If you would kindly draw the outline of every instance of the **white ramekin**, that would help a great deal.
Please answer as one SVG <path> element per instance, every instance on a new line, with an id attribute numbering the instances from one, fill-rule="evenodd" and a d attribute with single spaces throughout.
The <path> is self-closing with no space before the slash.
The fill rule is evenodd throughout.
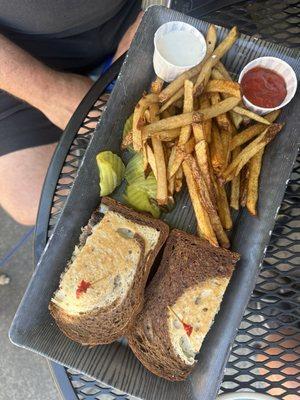
<path id="1" fill-rule="evenodd" d="M 231 392 L 233 393 L 229 393 L 223 394 L 217 397 L 217 400 L 278 400 L 278 399 L 272 396 L 259 393 L 247 392 Z"/>
<path id="2" fill-rule="evenodd" d="M 197 29 L 190 25 L 186 23 L 178 21 L 172 21 L 162 25 L 156 32 L 154 38 L 154 47 L 153 64 L 156 75 L 165 81 L 170 82 L 175 79 L 182 73 L 191 68 L 202 61 L 206 53 L 206 42 L 204 37 Z M 160 53 L 157 48 L 157 41 L 166 34 L 172 31 L 187 31 L 191 33 L 198 38 L 200 47 L 204 48 L 196 63 L 191 65 L 181 66 L 177 66 L 167 61 Z"/>
<path id="3" fill-rule="evenodd" d="M 273 70 L 284 78 L 286 85 L 287 90 L 287 94 L 283 102 L 279 106 L 272 108 L 265 108 L 257 106 L 252 103 L 243 95 L 243 101 L 247 108 L 255 112 L 260 115 L 263 115 L 267 113 L 281 108 L 288 104 L 291 101 L 295 94 L 297 89 L 297 79 L 296 75 L 294 71 L 289 64 L 279 58 L 266 56 L 267 57 L 261 57 L 254 60 L 247 64 L 240 73 L 238 82 L 241 83 L 242 78 L 246 72 L 255 67 L 262 67 L 267 68 Z"/>

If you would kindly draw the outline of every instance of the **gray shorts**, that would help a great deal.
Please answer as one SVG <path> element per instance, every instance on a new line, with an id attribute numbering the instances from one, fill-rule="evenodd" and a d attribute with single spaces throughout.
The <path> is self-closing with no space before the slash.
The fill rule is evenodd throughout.
<path id="1" fill-rule="evenodd" d="M 19 150 L 31 147 L 34 147 L 57 142 L 59 139 L 62 133 L 61 129 L 52 124 L 41 112 L 28 104 L 18 99 L 3 91 L 0 91 L 0 156 Z"/>

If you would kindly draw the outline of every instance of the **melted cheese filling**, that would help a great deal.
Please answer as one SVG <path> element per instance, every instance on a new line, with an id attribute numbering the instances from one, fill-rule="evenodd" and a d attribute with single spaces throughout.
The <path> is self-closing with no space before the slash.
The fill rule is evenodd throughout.
<path id="1" fill-rule="evenodd" d="M 80 249 L 75 249 L 75 258 L 62 277 L 59 289 L 52 300 L 56 304 L 70 314 L 76 314 L 93 310 L 94 309 L 108 306 L 118 299 L 120 303 L 126 295 L 133 281 L 141 255 L 141 248 L 134 236 L 135 232 L 143 238 L 145 247 L 145 258 L 150 251 L 155 248 L 159 237 L 159 232 L 155 229 L 144 225 L 140 225 L 127 219 L 120 214 L 112 211 L 108 211 L 100 222 L 93 227 L 92 234 L 88 237 L 84 246 Z M 92 284 L 86 290 L 76 295 L 76 291 L 83 280 Z"/>
<path id="2" fill-rule="evenodd" d="M 173 306 L 168 310 L 168 329 L 173 347 L 176 354 L 187 364 L 193 365 L 195 356 L 199 351 L 203 341 L 213 322 L 215 316 L 219 310 L 220 305 L 229 280 L 228 278 L 215 278 L 202 282 L 186 290 Z M 192 327 L 190 337 L 182 322 Z"/>

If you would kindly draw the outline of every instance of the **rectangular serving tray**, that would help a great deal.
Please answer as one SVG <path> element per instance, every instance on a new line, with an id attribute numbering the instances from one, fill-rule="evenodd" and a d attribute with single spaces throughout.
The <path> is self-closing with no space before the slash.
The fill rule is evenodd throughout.
<path id="1" fill-rule="evenodd" d="M 258 218 L 251 217 L 244 210 L 237 215 L 231 238 L 233 249 L 241 254 L 241 259 L 228 288 L 218 316 L 202 346 L 195 370 L 185 382 L 172 383 L 156 377 L 145 369 L 133 355 L 124 340 L 110 345 L 88 348 L 71 341 L 60 332 L 48 312 L 48 303 L 59 282 L 59 278 L 77 242 L 81 229 L 99 203 L 99 182 L 95 156 L 99 151 L 108 150 L 119 153 L 124 122 L 131 113 L 142 93 L 149 85 L 154 76 L 152 64 L 154 33 L 162 23 L 174 20 L 184 21 L 193 25 L 205 34 L 208 27 L 207 23 L 165 8 L 154 6 L 146 12 L 123 65 L 116 84 L 105 111 L 90 143 L 57 226 L 44 251 L 17 312 L 10 330 L 10 338 L 13 343 L 36 352 L 57 362 L 82 372 L 132 395 L 145 399 L 162 400 L 215 399 L 222 380 L 224 370 L 236 332 L 253 289 L 275 220 L 297 152 L 299 141 L 299 95 L 286 107 L 280 118 L 287 126 L 266 149 L 260 181 Z M 265 55 L 276 56 L 288 62 L 294 69 L 299 80 L 299 52 L 242 34 L 223 60 L 230 72 L 237 74 L 250 60 Z M 186 189 L 176 200 L 176 209 L 163 217 L 169 226 L 195 232 L 196 223 Z M 227 29 L 218 27 L 219 41 L 228 33 Z"/>

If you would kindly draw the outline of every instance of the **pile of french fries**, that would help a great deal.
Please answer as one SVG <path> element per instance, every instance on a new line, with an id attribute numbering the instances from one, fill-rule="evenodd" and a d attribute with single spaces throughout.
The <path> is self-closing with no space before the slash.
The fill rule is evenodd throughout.
<path id="1" fill-rule="evenodd" d="M 282 124 L 274 123 L 280 111 L 274 111 L 263 117 L 246 109 L 242 102 L 240 85 L 233 80 L 220 60 L 232 46 L 238 37 L 237 27 L 233 27 L 223 41 L 218 46 L 216 27 L 211 24 L 206 35 L 207 53 L 202 62 L 184 73 L 164 88 L 164 82 L 158 78 L 152 83 L 150 93 L 145 93 L 134 109 L 132 132 L 123 139 L 122 148 L 132 146 L 134 150 L 143 154 L 144 170 L 151 168 L 157 180 L 157 204 L 163 207 L 173 201 L 173 195 L 181 190 L 184 176 L 186 181 L 197 222 L 199 235 L 214 245 L 228 248 L 230 244 L 226 233 L 232 228 L 231 207 L 236 210 L 245 205 L 251 214 L 255 216 L 258 196 L 258 186 L 264 148 L 282 128 Z M 247 123 L 248 127 L 241 129 Z"/>

